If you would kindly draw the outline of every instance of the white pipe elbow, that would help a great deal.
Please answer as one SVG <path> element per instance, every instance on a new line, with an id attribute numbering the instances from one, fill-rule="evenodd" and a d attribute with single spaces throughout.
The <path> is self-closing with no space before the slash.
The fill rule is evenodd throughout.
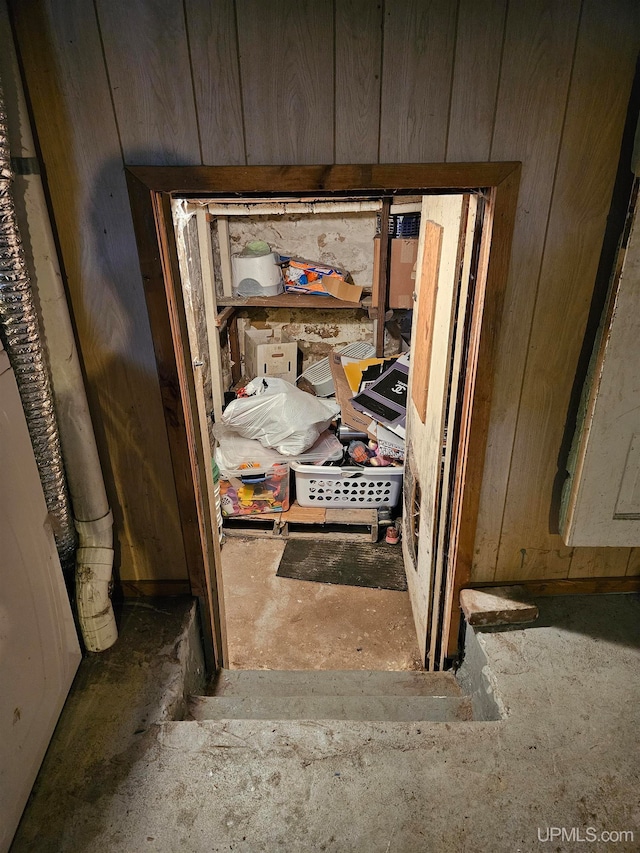
<path id="1" fill-rule="evenodd" d="M 106 515 L 99 519 L 92 521 L 74 522 L 79 536 L 79 544 L 76 560 L 76 600 L 78 616 L 87 651 L 98 652 L 108 649 L 116 642 L 118 635 L 110 594 L 114 554 L 112 546 L 113 540 L 113 520 L 111 510 Z"/>

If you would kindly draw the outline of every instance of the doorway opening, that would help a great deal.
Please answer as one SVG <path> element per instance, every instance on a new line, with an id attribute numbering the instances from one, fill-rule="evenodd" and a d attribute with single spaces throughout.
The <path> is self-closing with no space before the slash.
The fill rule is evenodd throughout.
<path id="1" fill-rule="evenodd" d="M 159 368 L 175 372 L 179 399 L 172 399 L 169 435 L 175 446 L 174 471 L 187 456 L 189 469 L 180 468 L 176 482 L 185 516 L 185 545 L 193 556 L 192 587 L 201 600 L 216 666 L 233 664 L 233 608 L 259 654 L 275 638 L 276 622 L 268 619 L 279 609 L 290 632 L 282 634 L 284 646 L 307 640 L 314 668 L 442 669 L 456 652 L 458 619 L 456 597 L 468 573 L 480 482 L 469 482 L 468 472 L 481 475 L 490 393 L 493 346 L 507 266 L 519 170 L 518 164 L 482 164 L 466 166 L 130 169 L 128 178 Z M 348 337 L 348 312 L 360 312 L 357 340 L 370 342 L 376 356 L 394 355 L 389 309 L 390 240 L 386 239 L 393 206 L 417 206 L 421 216 L 413 292 L 407 406 L 405 485 L 394 519 L 402 529 L 401 545 L 369 544 L 379 550 L 371 562 L 386 563 L 390 549 L 402 549 L 409 593 L 391 592 L 391 597 L 404 596 L 403 622 L 414 627 L 400 663 L 393 648 L 375 664 L 338 663 L 323 651 L 330 632 L 310 589 L 328 601 L 342 591 L 345 602 L 342 632 L 355 655 L 365 654 L 365 629 L 356 618 L 370 609 L 381 647 L 390 646 L 391 625 L 398 624 L 397 607 L 390 619 L 382 619 L 376 606 L 362 606 L 362 596 L 387 592 L 280 578 L 273 572 L 294 532 L 306 534 L 320 564 L 338 540 L 327 537 L 333 523 L 344 541 L 353 540 L 336 507 L 330 521 L 325 514 L 312 531 L 300 514 L 283 522 L 256 518 L 257 526 L 273 525 L 267 533 L 246 528 L 242 539 L 227 538 L 221 549 L 215 475 L 211 465 L 212 446 L 228 389 L 243 379 L 242 326 L 272 330 L 279 325 L 304 329 L 296 341 L 307 360 L 303 373 L 325 354 L 312 338 L 323 323 L 332 338 Z M 324 312 L 342 313 L 342 319 L 318 318 L 318 296 L 295 293 L 254 297 L 229 293 L 230 235 L 237 243 L 249 237 L 252 227 L 273 234 L 273 216 L 306 239 L 317 217 L 324 217 L 316 246 L 327 240 L 326 218 L 333 219 L 338 240 L 366 220 L 377 222 L 379 234 L 378 271 L 355 305 L 334 296 Z M 267 575 L 270 587 L 261 611 L 242 615 L 237 598 L 254 607 Z M 369 538 L 379 538 L 378 515 L 358 519 Z M 283 668 L 282 662 L 263 657 L 263 668 Z M 284 582 L 302 591 L 283 596 Z M 154 259 L 150 234 L 151 223 L 156 236 Z M 259 566 L 272 560 L 266 576 Z M 309 254 L 295 245 L 291 254 Z M 256 658 L 245 665 L 259 668 Z M 336 616 L 337 604 L 326 608 Z"/>

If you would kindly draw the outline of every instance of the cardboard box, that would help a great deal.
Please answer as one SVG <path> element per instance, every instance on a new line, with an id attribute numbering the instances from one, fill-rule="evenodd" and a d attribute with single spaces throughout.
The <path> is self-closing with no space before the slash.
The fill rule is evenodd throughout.
<path id="1" fill-rule="evenodd" d="M 365 432 L 368 425 L 371 419 L 354 408 L 351 403 L 352 395 L 342 363 L 340 352 L 333 350 L 329 356 L 329 363 L 332 376 L 334 381 L 335 395 L 341 408 L 341 418 L 342 422 L 353 429 Z"/>
<path id="2" fill-rule="evenodd" d="M 413 294 L 415 290 L 417 257 L 418 253 L 418 238 L 391 238 L 390 257 L 389 292 L 388 307 L 392 308 L 407 309 L 413 308 Z M 380 252 L 380 235 L 374 237 L 374 260 L 373 275 L 375 284 L 378 275 Z"/>
<path id="3" fill-rule="evenodd" d="M 250 327 L 245 330 L 245 368 L 248 377 L 252 379 L 259 376 L 271 376 L 283 379 L 295 384 L 297 376 L 297 343 L 291 340 L 285 335 L 277 337 L 273 329 L 258 329 Z"/>

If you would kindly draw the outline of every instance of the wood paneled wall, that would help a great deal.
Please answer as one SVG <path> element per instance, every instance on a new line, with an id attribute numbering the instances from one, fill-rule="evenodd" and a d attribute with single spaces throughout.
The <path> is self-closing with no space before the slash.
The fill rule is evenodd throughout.
<path id="1" fill-rule="evenodd" d="M 639 44 L 640 8 L 636 0 L 369 0 L 184 0 L 11 0 L 18 42 L 39 137 L 112 498 L 118 514 L 123 578 L 171 578 L 184 576 L 174 489 L 169 477 L 168 448 L 123 175 L 123 164 L 251 164 L 521 160 L 524 168 L 499 350 L 473 575 L 477 581 L 619 575 L 640 572 L 639 552 L 626 549 L 567 549 L 552 532 L 551 497 L 568 406 L 598 263 Z"/>

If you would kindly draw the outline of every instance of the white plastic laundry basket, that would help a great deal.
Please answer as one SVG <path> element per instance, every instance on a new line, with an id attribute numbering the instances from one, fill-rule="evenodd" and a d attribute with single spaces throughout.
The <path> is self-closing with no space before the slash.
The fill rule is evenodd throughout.
<path id="1" fill-rule="evenodd" d="M 382 468 L 345 468 L 308 465 L 292 462 L 291 467 L 295 473 L 297 502 L 304 507 L 325 506 L 332 508 L 347 508 L 395 506 L 401 493 L 403 472 L 401 468 L 390 467 Z"/>

